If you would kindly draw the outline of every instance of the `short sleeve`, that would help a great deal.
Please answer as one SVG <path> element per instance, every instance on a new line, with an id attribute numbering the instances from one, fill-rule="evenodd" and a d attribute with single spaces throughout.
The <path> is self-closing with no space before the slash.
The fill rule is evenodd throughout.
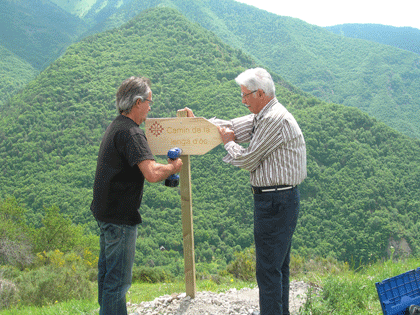
<path id="1" fill-rule="evenodd" d="M 129 133 L 125 132 L 119 136 L 125 138 L 118 140 L 116 143 L 121 147 L 117 150 L 126 157 L 126 159 L 130 166 L 133 167 L 139 163 L 145 160 L 154 160 L 154 157 L 148 144 L 147 139 L 144 133 L 140 128 L 136 127 L 131 127 L 128 132 Z"/>

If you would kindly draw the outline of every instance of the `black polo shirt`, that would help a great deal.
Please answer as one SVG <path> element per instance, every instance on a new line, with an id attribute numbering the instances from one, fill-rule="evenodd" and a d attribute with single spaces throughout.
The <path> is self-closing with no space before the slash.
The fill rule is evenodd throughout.
<path id="1" fill-rule="evenodd" d="M 96 219 L 104 222 L 118 224 L 133 225 L 141 223 L 141 217 L 139 211 L 143 193 L 144 181 L 144 177 L 137 164 L 145 160 L 155 160 L 149 146 L 145 134 L 134 121 L 127 117 L 120 115 L 107 128 L 101 143 L 98 155 L 97 166 L 93 189 L 93 200 L 91 204 L 91 210 Z"/>

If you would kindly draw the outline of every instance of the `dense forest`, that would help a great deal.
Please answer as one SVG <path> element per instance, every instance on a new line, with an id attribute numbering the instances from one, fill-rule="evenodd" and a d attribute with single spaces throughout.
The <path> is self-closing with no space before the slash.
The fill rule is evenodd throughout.
<path id="1" fill-rule="evenodd" d="M 0 107 L 9 99 L 20 90 L 25 87 L 27 83 L 34 79 L 39 72 L 39 71 L 23 60 L 5 48 L 0 45 L 0 71 L 2 75 L 0 87 Z"/>
<path id="2" fill-rule="evenodd" d="M 174 9 L 160 8 L 146 11 L 119 28 L 94 35 L 70 46 L 62 57 L 53 63 L 0 110 L 0 199 L 9 204 L 10 197 L 16 198 L 18 206 L 27 210 L 24 216 L 25 224 L 35 229 L 45 228 L 46 219 L 55 210 L 89 233 L 96 233 L 97 229 L 89 210 L 97 153 L 104 130 L 116 115 L 115 94 L 120 83 L 130 75 L 142 75 L 151 78 L 155 102 L 148 117 L 174 117 L 177 109 L 189 106 L 197 116 L 230 119 L 249 112 L 241 103 L 240 90 L 233 79 L 244 69 L 258 65 L 246 54 L 225 44 L 212 33 L 191 22 Z M 365 263 L 386 257 L 391 244 L 396 248 L 395 255 L 418 255 L 420 245 L 418 240 L 420 207 L 418 185 L 420 178 L 420 142 L 403 135 L 357 109 L 321 101 L 292 86 L 273 72 L 278 98 L 297 119 L 306 138 L 308 154 L 308 177 L 301 186 L 302 206 L 292 252 L 309 257 L 316 255 L 333 257 L 343 261 Z M 205 156 L 192 156 L 192 178 L 196 260 L 210 268 L 222 268 L 233 259 L 235 251 L 250 247 L 253 242 L 252 226 L 253 208 L 248 173 L 220 162 L 226 151 L 220 145 Z M 141 212 L 143 219 L 137 244 L 136 265 L 164 266 L 176 275 L 183 270 L 179 190 L 160 184 L 146 184 Z M 157 157 L 163 163 L 166 157 Z M 159 251 L 162 245 L 168 250 Z"/>
<path id="3" fill-rule="evenodd" d="M 173 0 L 135 0 L 120 8 L 116 13 L 93 29 L 95 32 L 115 27 L 124 23 L 141 10 L 162 5 L 176 8 L 189 19 L 212 31 L 226 43 L 247 53 L 256 60 L 304 91 L 308 92 L 322 100 L 359 108 L 397 130 L 411 137 L 420 138 L 420 126 L 416 117 L 420 117 L 419 107 L 420 97 L 420 58 L 417 54 L 389 46 L 363 40 L 349 38 L 333 34 L 326 29 L 309 24 L 298 19 L 277 15 L 237 2 L 229 0 L 195 1 Z"/>
<path id="4" fill-rule="evenodd" d="M 93 34 L 121 26 L 142 11 L 153 7 L 169 7 L 177 9 L 191 21 L 195 22 L 214 33 L 225 43 L 248 54 L 258 63 L 270 68 L 274 72 L 301 89 L 325 101 L 337 103 L 359 108 L 397 130 L 411 137 L 420 138 L 420 127 L 417 119 L 420 115 L 418 106 L 420 98 L 420 58 L 418 54 L 374 42 L 334 34 L 327 29 L 311 25 L 298 19 L 275 15 L 232 0 L 193 1 L 177 0 L 74 1 L 70 2 L 64 0 L 44 1 L 19 1 L 1 0 L 0 3 L 9 5 L 11 10 L 3 10 L 0 22 L 2 27 L 13 27 L 13 37 L 7 38 L 9 46 L 4 46 L 14 54 L 21 56 L 22 51 L 19 47 L 25 47 L 23 60 L 31 63 L 35 60 L 42 65 L 54 55 L 62 52 L 67 45 L 89 34 Z M 399 38 L 413 38 L 412 29 L 387 28 L 390 37 L 397 33 Z M 0 95 L 0 102 L 5 100 L 19 88 Z M 23 13 L 24 18 L 17 19 L 15 12 Z M 10 80 L 18 83 L 20 79 Z"/>
<path id="5" fill-rule="evenodd" d="M 395 47 L 420 54 L 420 30 L 412 27 L 395 27 L 387 25 L 373 24 L 340 24 L 342 25 L 328 26 L 326 29 L 338 35 L 353 38 L 371 41 Z"/>
<path id="6" fill-rule="evenodd" d="M 79 34 L 86 30 L 87 26 L 82 20 L 66 12 L 48 1 L 37 0 L 27 1 L 20 1 L 0 0 L 1 9 L 0 12 L 0 44 L 30 64 L 38 70 L 42 70 L 58 57 L 62 53 L 69 43 L 76 39 Z"/>
<path id="7" fill-rule="evenodd" d="M 0 45 L 0 107 L 15 94 L 35 78 L 37 74 L 60 56 L 71 42 L 77 39 L 78 35 L 84 32 L 87 28 L 86 24 L 80 19 L 75 17 L 49 2 L 40 0 L 20 1 L 0 0 Z"/>

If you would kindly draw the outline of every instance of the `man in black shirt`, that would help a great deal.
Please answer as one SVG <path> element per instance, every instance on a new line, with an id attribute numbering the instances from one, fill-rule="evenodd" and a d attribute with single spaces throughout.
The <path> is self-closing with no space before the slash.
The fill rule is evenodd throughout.
<path id="1" fill-rule="evenodd" d="M 91 210 L 100 228 L 100 255 L 98 263 L 98 301 L 100 305 L 100 315 L 110 314 L 117 315 L 127 315 L 125 295 L 131 285 L 132 269 L 134 262 L 135 246 L 137 235 L 137 225 L 142 222 L 139 210 L 143 194 L 144 180 L 154 183 L 165 179 L 169 176 L 179 172 L 182 166 L 182 159 L 168 160 L 168 165 L 156 163 L 149 147 L 144 133 L 138 126 L 146 120 L 152 102 L 151 82 L 147 79 L 138 77 L 130 77 L 122 83 L 116 95 L 116 107 L 120 114 L 108 127 L 103 137 L 99 151 L 93 191 L 93 200 L 91 206 Z"/>

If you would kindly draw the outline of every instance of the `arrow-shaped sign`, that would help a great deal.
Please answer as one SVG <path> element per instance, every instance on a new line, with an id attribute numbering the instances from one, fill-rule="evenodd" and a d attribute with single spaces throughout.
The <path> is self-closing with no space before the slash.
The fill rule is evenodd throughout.
<path id="1" fill-rule="evenodd" d="M 166 155 L 169 149 L 178 147 L 183 150 L 182 155 L 203 155 L 218 145 L 222 142 L 217 126 L 202 117 L 187 118 L 183 117 L 181 118 L 148 118 L 145 123 L 145 132 L 151 150 L 154 155 Z"/>

